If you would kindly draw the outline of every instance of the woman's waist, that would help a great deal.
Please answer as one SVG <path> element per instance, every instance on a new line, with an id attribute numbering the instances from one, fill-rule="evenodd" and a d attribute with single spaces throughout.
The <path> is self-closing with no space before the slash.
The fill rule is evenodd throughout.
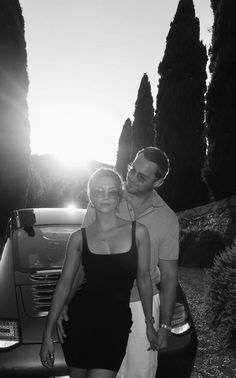
<path id="1" fill-rule="evenodd" d="M 118 301 L 125 302 L 129 303 L 131 292 L 132 287 L 128 288 L 130 289 L 125 288 L 110 287 L 109 285 L 109 288 L 100 286 L 101 287 L 97 287 L 93 285 L 85 285 L 78 291 L 79 295 L 91 297 L 95 300 L 101 301 L 102 300 Z"/>

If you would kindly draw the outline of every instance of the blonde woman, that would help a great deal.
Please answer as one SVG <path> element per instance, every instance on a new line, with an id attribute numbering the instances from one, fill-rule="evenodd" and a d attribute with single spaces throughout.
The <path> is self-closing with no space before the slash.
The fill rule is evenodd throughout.
<path id="1" fill-rule="evenodd" d="M 123 359 L 132 323 L 132 317 L 129 303 L 131 290 L 136 279 L 146 321 L 146 333 L 150 346 L 150 350 L 156 350 L 157 343 L 156 332 L 153 326 L 152 305 L 152 287 L 150 275 L 150 244 L 148 231 L 144 225 L 119 218 L 116 212 L 123 194 L 123 183 L 120 176 L 115 170 L 108 168 L 100 168 L 90 177 L 88 185 L 88 194 L 96 215 L 95 220 L 92 224 L 72 234 L 68 243 L 63 270 L 55 292 L 44 332 L 40 355 L 42 364 L 46 367 L 52 367 L 54 362 L 54 348 L 52 338 L 52 333 L 58 317 L 63 307 L 67 303 L 73 281 L 80 266 L 82 264 L 85 276 L 85 280 L 80 290 L 75 294 L 68 307 L 68 322 L 64 323 L 66 337 L 62 345 L 71 378 L 115 378 Z"/>

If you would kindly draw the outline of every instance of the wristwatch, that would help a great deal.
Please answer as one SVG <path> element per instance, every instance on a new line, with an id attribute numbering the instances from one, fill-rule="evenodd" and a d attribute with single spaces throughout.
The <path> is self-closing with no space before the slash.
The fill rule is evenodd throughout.
<path id="1" fill-rule="evenodd" d="M 169 331 L 173 330 L 172 329 L 172 327 L 171 326 L 164 323 L 161 323 L 160 328 L 163 328 L 168 330 Z"/>

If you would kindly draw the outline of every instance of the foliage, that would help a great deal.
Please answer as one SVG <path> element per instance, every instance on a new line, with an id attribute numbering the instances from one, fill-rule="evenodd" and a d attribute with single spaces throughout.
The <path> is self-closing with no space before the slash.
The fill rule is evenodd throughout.
<path id="1" fill-rule="evenodd" d="M 204 127 L 204 117 L 206 82 L 206 66 L 207 58 L 205 45 L 199 40 L 199 20 L 195 15 L 193 1 L 180 0 L 177 10 L 166 40 L 166 47 L 163 59 L 160 64 L 158 70 L 160 76 L 156 104 L 156 112 L 155 119 L 156 133 L 155 144 L 166 152 L 170 159 L 171 170 L 164 184 L 158 191 L 168 204 L 176 211 L 190 208 L 206 203 L 210 197 L 206 186 L 202 179 L 201 171 L 204 165 L 206 147 L 203 133 Z"/>
<path id="2" fill-rule="evenodd" d="M 196 267 L 212 267 L 215 256 L 223 250 L 227 246 L 231 245 L 235 237 L 236 225 L 236 196 L 232 196 L 223 200 L 209 203 L 206 205 L 183 211 L 178 213 L 178 217 L 180 226 L 180 256 L 179 263 L 181 266 Z"/>
<path id="3" fill-rule="evenodd" d="M 72 204 L 77 207 L 86 208 L 88 203 L 87 192 L 87 182 L 90 174 L 102 164 L 92 160 L 86 170 L 81 168 L 71 170 L 67 168 L 54 157 L 49 154 L 44 155 L 32 155 L 31 164 L 32 163 L 30 184 L 27 207 L 65 207 L 70 204 Z"/>
<path id="4" fill-rule="evenodd" d="M 236 238 L 232 247 L 228 247 L 215 258 L 213 267 L 208 270 L 206 301 L 206 312 L 209 323 L 212 328 L 216 330 L 219 337 L 224 345 L 236 348 L 236 274 Z"/>
<path id="5" fill-rule="evenodd" d="M 126 177 L 128 164 L 131 162 L 131 158 L 132 138 L 132 129 L 131 120 L 128 118 L 123 126 L 121 134 L 119 139 L 117 156 L 116 167 L 117 170 L 122 176 L 124 180 Z"/>
<path id="6" fill-rule="evenodd" d="M 215 331 L 209 327 L 207 320 L 205 309 L 206 271 L 206 269 L 192 268 L 179 268 L 179 281 L 187 298 L 196 329 L 198 340 L 198 348 L 193 371 L 190 378 L 205 378 L 209 377 L 216 378 L 229 378 L 236 377 L 236 365 L 235 350 L 227 348 L 223 348 L 222 344 Z"/>
<path id="7" fill-rule="evenodd" d="M 0 217 L 0 235 L 4 233 L 8 217 L 12 209 L 23 207 L 25 206 L 28 181 L 30 154 L 30 131 L 28 117 L 28 109 L 26 100 L 28 91 L 27 58 L 26 53 L 26 45 L 24 35 L 24 22 L 20 5 L 18 0 L 12 0 L 4 1 L 0 0 L 0 107 L 0 206 L 1 210 Z"/>
<path id="8" fill-rule="evenodd" d="M 229 241 L 224 234 L 218 231 L 210 230 L 204 230 L 199 232 L 198 230 L 193 230 L 189 231 L 180 231 L 180 250 L 179 265 L 187 267 L 201 267 L 208 268 L 212 266 L 215 257 L 229 242 Z"/>
<path id="9" fill-rule="evenodd" d="M 235 70 L 236 54 L 235 46 L 236 42 L 235 25 L 235 0 L 222 0 L 212 1 L 212 7 L 214 14 L 214 21 L 212 37 L 210 69 L 212 74 L 206 98 L 206 134 L 209 146 L 208 151 L 208 157 L 204 171 L 204 175 L 210 189 L 217 200 L 236 193 L 236 170 L 231 167 L 236 158 L 235 140 L 236 138 L 236 115 L 235 111 L 236 103 L 236 74 Z"/>
<path id="10" fill-rule="evenodd" d="M 131 159 L 132 161 L 136 154 L 141 148 L 154 145 L 154 129 L 153 120 L 154 116 L 153 99 L 151 92 L 151 88 L 149 80 L 147 74 L 145 73 L 142 78 L 138 92 L 137 98 L 135 103 L 134 120 L 132 127 L 132 145 Z"/>

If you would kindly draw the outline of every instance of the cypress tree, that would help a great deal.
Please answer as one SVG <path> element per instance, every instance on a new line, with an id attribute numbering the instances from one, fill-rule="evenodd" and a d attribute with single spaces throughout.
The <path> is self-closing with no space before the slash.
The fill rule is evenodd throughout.
<path id="1" fill-rule="evenodd" d="M 127 167 L 131 160 L 131 153 L 132 129 L 131 120 L 128 118 L 125 122 L 122 129 L 118 144 L 118 148 L 116 166 L 117 171 L 122 175 L 123 179 L 127 178 L 126 177 L 127 171 Z"/>
<path id="2" fill-rule="evenodd" d="M 236 171 L 233 165 L 236 160 L 236 151 L 235 147 L 236 133 L 236 116 L 235 112 L 236 104 L 236 52 L 235 47 L 236 43 L 235 26 L 235 0 L 215 0 L 211 2 L 214 18 L 212 41 L 212 45 L 210 51 L 211 56 L 210 65 L 211 79 L 206 97 L 207 101 L 206 110 L 206 134 L 208 141 L 208 151 L 206 168 L 204 172 L 208 185 L 214 196 L 218 200 L 236 193 Z"/>
<path id="3" fill-rule="evenodd" d="M 203 134 L 204 126 L 204 115 L 206 83 L 206 66 L 207 60 L 206 49 L 199 37 L 199 20 L 195 15 L 193 0 L 180 0 L 166 40 L 166 47 L 163 59 L 159 65 L 158 72 L 160 76 L 156 104 L 155 126 L 156 132 L 155 145 L 164 150 L 170 159 L 171 171 L 164 184 L 158 191 L 172 208 L 177 211 L 207 203 L 209 196 L 206 185 L 202 179 L 202 169 L 204 164 L 206 145 Z"/>
<path id="4" fill-rule="evenodd" d="M 28 111 L 26 99 L 28 90 L 28 78 L 26 66 L 26 45 L 24 35 L 24 22 L 22 14 L 22 10 L 18 0 L 0 0 L 0 210 L 0 232 L 1 236 L 5 232 L 6 222 L 11 209 L 25 207 L 26 194 L 28 178 L 30 155 L 30 133 L 28 117 Z"/>
<path id="5" fill-rule="evenodd" d="M 134 119 L 132 127 L 133 132 L 132 141 L 132 159 L 134 158 L 138 150 L 144 147 L 154 145 L 154 131 L 153 120 L 154 116 L 153 99 L 151 92 L 151 88 L 149 80 L 147 74 L 145 73 L 142 78 L 138 92 L 137 99 L 135 103 Z"/>

